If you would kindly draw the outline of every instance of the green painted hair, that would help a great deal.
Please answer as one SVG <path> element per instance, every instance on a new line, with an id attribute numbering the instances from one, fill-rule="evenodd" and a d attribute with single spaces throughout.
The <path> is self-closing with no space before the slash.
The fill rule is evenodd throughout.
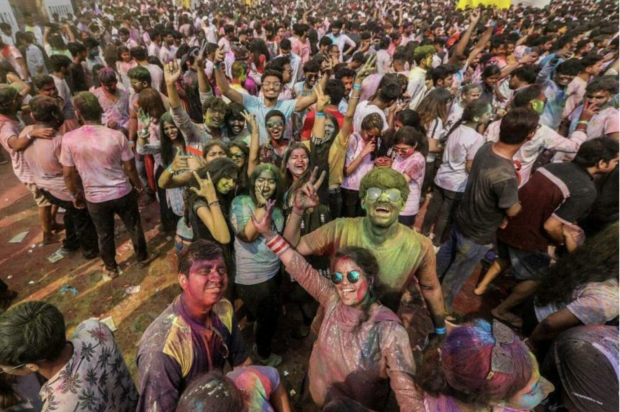
<path id="1" fill-rule="evenodd" d="M 361 179 L 359 194 L 361 199 L 365 198 L 367 190 L 374 187 L 384 190 L 392 188 L 398 189 L 401 193 L 403 201 L 406 201 L 410 193 L 409 187 L 402 173 L 396 171 L 390 168 L 374 168 Z"/>

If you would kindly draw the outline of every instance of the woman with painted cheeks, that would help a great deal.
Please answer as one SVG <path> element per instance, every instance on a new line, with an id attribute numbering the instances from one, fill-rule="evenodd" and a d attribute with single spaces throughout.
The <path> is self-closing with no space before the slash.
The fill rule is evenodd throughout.
<path id="1" fill-rule="evenodd" d="M 258 164 L 259 150 L 260 146 L 259 139 L 260 141 L 258 126 L 255 116 L 244 111 L 240 113 L 243 119 L 244 123 L 247 121 L 252 130 L 249 148 L 243 140 L 235 140 L 229 143 L 228 148 L 229 158 L 234 161 L 239 169 L 239 181 L 237 194 L 245 193 L 247 190 L 248 180 L 251 174 Z"/>
<path id="2" fill-rule="evenodd" d="M 424 406 L 417 410 L 429 412 L 443 411 L 456 412 L 476 412 L 480 411 L 503 412 L 528 411 L 533 410 L 554 390 L 554 386 L 546 379 L 540 375 L 538 362 L 527 346 L 516 337 L 510 328 L 495 319 L 492 325 L 483 320 L 478 320 L 473 323 L 457 327 L 450 331 L 441 347 L 429 349 L 424 355 L 422 365 L 415 378 L 416 382 L 424 391 Z"/>
<path id="3" fill-rule="evenodd" d="M 282 362 L 282 357 L 272 352 L 271 345 L 276 332 L 280 310 L 278 291 L 280 283 L 280 264 L 276 255 L 264 244 L 262 235 L 257 230 L 252 218 L 262 219 L 265 214 L 268 200 L 274 201 L 277 206 L 273 213 L 273 230 L 279 233 L 283 232 L 284 220 L 281 205 L 284 190 L 280 170 L 272 164 L 264 163 L 255 168 L 249 179 L 249 195 L 237 196 L 232 202 L 230 218 L 232 227 L 235 234 L 234 245 L 236 265 L 235 286 L 238 297 L 242 299 L 251 319 L 256 320 L 254 355 L 261 364 L 274 367 Z"/>
<path id="4" fill-rule="evenodd" d="M 315 181 L 314 177 L 318 171 L 318 167 L 313 170 L 310 159 L 311 154 L 307 146 L 301 143 L 293 143 L 286 152 L 283 161 L 286 187 L 290 188 L 284 194 L 284 209 L 286 220 L 292 212 L 297 192 L 310 181 Z M 307 337 L 310 331 L 310 326 L 316 314 L 318 306 L 313 298 L 297 283 L 293 279 L 292 292 L 286 295 L 297 304 L 302 314 L 303 322 L 293 333 L 293 338 L 300 339 Z M 306 209 L 303 213 L 300 232 L 302 236 L 315 230 L 332 220 L 331 212 L 327 204 L 320 204 L 315 207 Z M 329 273 L 329 258 L 325 256 L 311 256 L 308 263 L 323 276 L 327 277 Z M 323 171 L 321 178 L 314 185 L 317 192 L 326 176 Z"/>
<path id="5" fill-rule="evenodd" d="M 231 230 L 228 223 L 229 207 L 234 196 L 238 177 L 238 168 L 233 161 L 224 157 L 220 157 L 211 161 L 204 167 L 192 173 L 192 178 L 185 193 L 185 221 L 190 223 L 193 231 L 193 241 L 204 239 L 216 242 L 220 245 L 223 251 L 228 273 L 234 275 L 234 266 Z M 230 287 L 227 291 L 227 298 L 232 298 L 234 289 Z"/>
<path id="6" fill-rule="evenodd" d="M 410 192 L 406 200 L 405 207 L 399 214 L 399 222 L 404 225 L 413 228 L 419 210 L 421 193 L 424 177 L 426 164 L 425 157 L 428 152 L 428 143 L 426 137 L 420 132 L 409 126 L 403 126 L 396 132 L 393 143 L 392 150 L 393 156 L 391 168 L 402 173 L 409 186 Z"/>
<path id="7" fill-rule="evenodd" d="M 259 155 L 260 163 L 271 163 L 279 169 L 282 165 L 282 159 L 287 148 L 290 142 L 284 138 L 284 133 L 286 124 L 284 114 L 278 110 L 271 110 L 266 114 L 265 121 L 265 125 L 269 139 L 261 146 Z"/>
<path id="8" fill-rule="evenodd" d="M 266 244 L 283 262 L 288 273 L 325 308 L 325 316 L 311 354 L 308 373 L 311 397 L 317 406 L 322 407 L 333 398 L 342 397 L 350 398 L 373 410 L 383 410 L 390 388 L 386 385 L 388 381 L 395 395 L 401 411 L 415 411 L 424 409 L 414 383 L 415 367 L 407 333 L 396 315 L 378 301 L 375 292 L 375 280 L 380 267 L 371 251 L 357 247 L 346 247 L 338 250 L 332 260 L 332 271 L 329 279 L 322 276 L 280 236 L 273 232 L 270 213 L 274 206 L 270 201 L 267 213 L 260 220 L 254 219 L 256 228 L 263 234 Z M 319 201 L 310 181 L 303 189 L 307 195 Z"/>
<path id="9" fill-rule="evenodd" d="M 374 168 L 375 152 L 379 141 L 384 124 L 380 115 L 376 113 L 372 113 L 363 118 L 360 132 L 354 132 L 350 139 L 347 147 L 344 174 L 344 178 L 342 183 L 343 207 L 343 216 L 352 218 L 362 216 L 361 200 L 359 196 L 359 190 L 361 179 Z"/>

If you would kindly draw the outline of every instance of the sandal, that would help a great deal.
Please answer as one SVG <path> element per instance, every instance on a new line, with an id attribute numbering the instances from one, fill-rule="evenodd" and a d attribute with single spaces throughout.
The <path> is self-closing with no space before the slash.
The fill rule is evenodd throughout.
<path id="1" fill-rule="evenodd" d="M 501 321 L 506 323 L 515 328 L 521 329 L 523 326 L 523 319 L 511 312 L 508 312 L 502 315 L 499 314 L 496 309 L 491 310 L 491 315 L 495 318 Z"/>

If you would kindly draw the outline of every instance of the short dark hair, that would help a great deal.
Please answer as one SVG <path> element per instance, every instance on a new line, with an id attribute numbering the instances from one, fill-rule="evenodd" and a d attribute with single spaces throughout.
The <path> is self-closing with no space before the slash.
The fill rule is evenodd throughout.
<path id="1" fill-rule="evenodd" d="M 58 55 L 53 55 L 49 57 L 50 64 L 52 68 L 52 71 L 57 72 L 63 69 L 64 68 L 68 68 L 71 64 L 72 62 L 70 58 L 64 55 L 62 55 L 56 54 Z"/>
<path id="2" fill-rule="evenodd" d="M 519 90 L 515 93 L 513 98 L 512 105 L 514 108 L 521 107 L 527 107 L 533 99 L 537 99 L 540 95 L 542 90 L 542 86 L 538 84 L 533 84 Z"/>
<path id="3" fill-rule="evenodd" d="M 344 97 L 345 92 L 345 88 L 341 80 L 335 79 L 329 79 L 325 89 L 325 94 L 330 97 L 330 103 L 334 105 L 338 105 Z"/>
<path id="4" fill-rule="evenodd" d="M 281 50 L 291 50 L 292 46 L 290 40 L 285 38 L 281 40 L 279 45 Z"/>
<path id="5" fill-rule="evenodd" d="M 64 123 L 64 116 L 57 100 L 51 97 L 42 95 L 37 95 L 30 100 L 29 104 L 33 118 L 39 122 L 43 122 L 52 124 L 56 127 L 58 127 Z"/>
<path id="6" fill-rule="evenodd" d="M 281 71 L 270 69 L 266 69 L 262 75 L 261 78 L 261 83 L 265 83 L 264 82 L 267 77 L 277 77 L 281 84 L 283 80 L 283 79 Z"/>
<path id="7" fill-rule="evenodd" d="M 402 93 L 402 89 L 400 84 L 395 81 L 389 81 L 382 85 L 378 92 L 378 96 L 382 101 L 387 102 L 396 100 L 401 97 Z"/>
<path id="8" fill-rule="evenodd" d="M 510 111 L 501 119 L 499 138 L 500 142 L 510 145 L 515 145 L 523 143 L 531 133 L 535 132 L 538 126 L 539 116 L 534 110 L 525 108 L 516 108 Z"/>
<path id="9" fill-rule="evenodd" d="M 202 107 L 202 113 L 204 114 L 210 109 L 223 112 L 221 113 L 227 113 L 227 106 L 225 102 L 221 99 L 215 96 L 210 96 L 203 102 Z"/>
<path id="10" fill-rule="evenodd" d="M 149 70 L 142 66 L 136 66 L 129 70 L 127 74 L 130 79 L 135 79 L 141 82 L 145 82 L 149 84 L 150 85 L 152 80 L 151 77 Z"/>
<path id="11" fill-rule="evenodd" d="M 81 116 L 84 120 L 91 121 L 100 121 L 103 110 L 96 96 L 89 92 L 79 92 L 72 98 L 73 105 L 79 112 Z"/>
<path id="12" fill-rule="evenodd" d="M 603 56 L 596 54 L 590 53 L 584 57 L 580 61 L 584 69 L 584 70 L 589 67 L 591 67 L 603 60 Z"/>
<path id="13" fill-rule="evenodd" d="M 320 64 L 317 62 L 313 60 L 308 60 L 303 66 L 303 72 L 306 73 L 310 72 L 315 73 L 316 71 L 316 73 L 320 72 Z"/>
<path id="14" fill-rule="evenodd" d="M 131 57 L 138 61 L 142 61 L 147 60 L 147 52 L 144 48 L 140 47 L 132 47 L 130 51 Z"/>
<path id="15" fill-rule="evenodd" d="M 64 317 L 56 307 L 48 303 L 40 301 L 28 301 L 13 307 L 0 316 L 0 357 L 0 364 L 7 366 L 16 366 L 29 363 L 38 363 L 42 361 L 53 361 L 58 359 L 66 344 L 66 334 Z"/>
<path id="16" fill-rule="evenodd" d="M 619 151 L 619 142 L 610 137 L 603 136 L 585 142 L 581 145 L 573 162 L 585 168 L 597 166 L 596 165 L 601 161 L 608 163 L 615 158 Z"/>
<path id="17" fill-rule="evenodd" d="M 454 69 L 450 66 L 445 65 L 441 65 L 436 67 L 431 70 L 431 75 L 432 81 L 434 86 L 437 86 L 437 82 L 444 79 L 449 76 L 450 76 L 454 74 Z"/>
<path id="18" fill-rule="evenodd" d="M 530 66 L 521 66 L 514 70 L 510 75 L 516 77 L 520 80 L 525 82 L 529 84 L 534 84 L 536 81 L 537 74 L 534 68 Z"/>
<path id="19" fill-rule="evenodd" d="M 583 71 L 583 66 L 580 61 L 580 60 L 576 58 L 572 58 L 561 63 L 557 66 L 555 70 L 557 74 L 566 75 L 570 75 L 575 76 Z"/>
<path id="20" fill-rule="evenodd" d="M 76 57 L 78 54 L 87 50 L 85 46 L 83 44 L 76 42 L 72 42 L 68 43 L 67 47 L 73 57 Z"/>
<path id="21" fill-rule="evenodd" d="M 613 76 L 603 76 L 594 78 L 587 86 L 586 89 L 586 93 L 590 93 L 600 91 L 607 91 L 611 94 L 615 94 L 618 93 L 618 80 Z"/>
<path id="22" fill-rule="evenodd" d="M 182 273 L 189 278 L 191 266 L 198 261 L 204 261 L 213 260 L 221 258 L 224 259 L 223 251 L 219 245 L 211 241 L 203 239 L 199 239 L 190 244 L 188 247 L 184 248 L 178 256 L 178 273 Z"/>
<path id="23" fill-rule="evenodd" d="M 335 79 L 340 80 L 346 77 L 350 77 L 355 78 L 357 73 L 353 70 L 346 67 L 342 67 L 344 68 L 338 69 L 335 73 Z"/>
<path id="24" fill-rule="evenodd" d="M 333 42 L 330 37 L 324 36 L 319 40 L 319 47 L 325 46 L 329 46 L 333 44 Z"/>
<path id="25" fill-rule="evenodd" d="M 37 91 L 47 84 L 52 83 L 54 83 L 54 79 L 49 75 L 45 74 L 37 74 L 37 75 L 33 77 L 32 81 L 34 86 Z"/>

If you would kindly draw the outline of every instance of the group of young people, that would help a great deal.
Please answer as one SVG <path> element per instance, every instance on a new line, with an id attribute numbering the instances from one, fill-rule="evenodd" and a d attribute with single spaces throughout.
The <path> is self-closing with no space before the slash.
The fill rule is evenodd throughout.
<path id="1" fill-rule="evenodd" d="M 553 2 L 542 10 L 520 6 L 458 10 L 449 2 L 288 2 L 275 0 L 240 4 L 207 2 L 190 10 L 165 2 L 83 2 L 77 12 L 37 26 L 26 12 L 20 32 L 0 23 L 0 142 L 16 176 L 34 196 L 45 245 L 62 240 L 61 255 L 102 260 L 102 277 L 113 281 L 122 274 L 116 259 L 115 216 L 119 216 L 132 242 L 139 268 L 145 268 L 160 256 L 146 245 L 139 208 L 157 201 L 161 231 L 173 235 L 181 293 L 146 330 L 137 349 L 138 382 L 134 382 L 110 329 L 96 319 L 84 320 L 67 339 L 63 314 L 52 304 L 37 300 L 12 305 L 18 293 L 0 280 L 0 410 L 89 411 L 506 411 L 542 410 L 607 411 L 618 410 L 618 8 L 612 1 Z M 284 333 L 313 342 L 307 373 L 294 402 L 276 368 L 287 354 L 275 354 L 271 346 Z M 489 316 L 454 302 L 482 262 L 483 269 L 468 302 L 503 292 L 508 276 L 514 286 Z M 300 309 L 293 331 L 279 325 L 285 303 Z M 252 345 L 245 343 L 240 326 L 252 328 Z"/>

